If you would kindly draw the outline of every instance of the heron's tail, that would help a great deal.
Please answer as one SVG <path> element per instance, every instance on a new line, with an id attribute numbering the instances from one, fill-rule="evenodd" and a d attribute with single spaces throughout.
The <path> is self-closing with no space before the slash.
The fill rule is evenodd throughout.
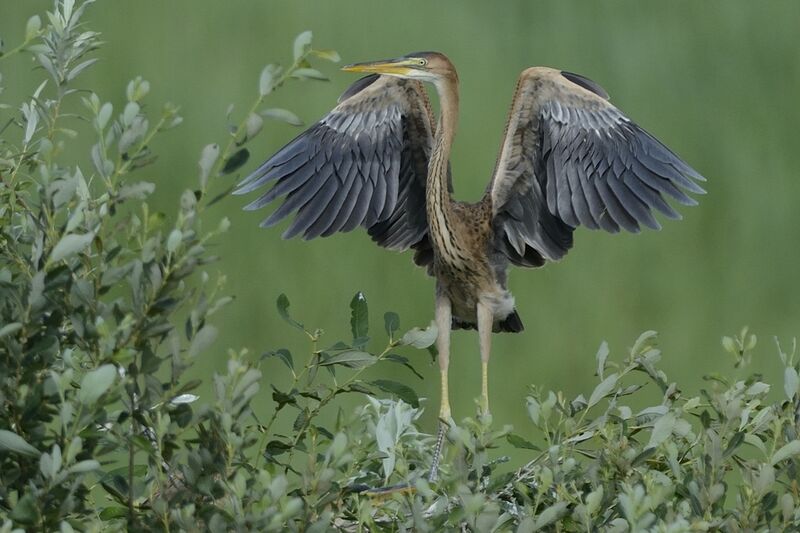
<path id="1" fill-rule="evenodd" d="M 508 332 L 517 333 L 524 330 L 524 326 L 515 308 L 506 318 L 501 321 L 494 324 L 493 332 Z M 454 329 L 477 330 L 477 325 L 473 322 L 463 320 L 453 315 L 452 320 L 452 328 Z"/>
<path id="2" fill-rule="evenodd" d="M 511 332 L 516 333 L 520 332 L 524 330 L 524 326 L 519 315 L 515 308 L 507 317 L 498 324 L 498 332 Z"/>

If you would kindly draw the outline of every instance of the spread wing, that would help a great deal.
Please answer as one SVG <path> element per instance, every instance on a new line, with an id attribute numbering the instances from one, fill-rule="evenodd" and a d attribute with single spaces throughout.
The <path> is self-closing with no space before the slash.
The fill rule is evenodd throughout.
<path id="1" fill-rule="evenodd" d="M 538 67 L 525 70 L 520 77 L 495 172 L 486 195 L 490 196 L 494 217 L 494 246 L 513 263 L 522 266 L 540 266 L 544 261 L 562 258 L 572 245 L 572 231 L 579 225 L 616 233 L 621 229 L 637 233 L 642 225 L 655 229 L 661 228 L 653 214 L 654 209 L 671 218 L 681 218 L 664 199 L 669 197 L 684 205 L 697 204 L 686 192 L 701 194 L 705 192 L 696 182 L 706 180 L 670 150 L 608 102 L 608 94 L 595 83 L 579 75 L 546 68 Z"/>
<path id="2" fill-rule="evenodd" d="M 425 206 L 425 187 L 428 160 L 433 140 L 432 116 L 427 96 L 420 82 L 372 74 L 356 82 L 340 97 L 338 105 L 327 115 L 281 149 L 240 183 L 234 194 L 245 194 L 273 182 L 272 187 L 244 208 L 250 210 L 259 209 L 284 196 L 283 202 L 261 224 L 262 228 L 272 226 L 296 211 L 296 216 L 282 236 L 287 239 L 300 234 L 306 239 L 349 231 L 359 226 L 365 227 L 374 241 L 381 246 L 400 251 L 413 247 L 417 250 L 417 264 L 428 264 L 431 258 Z"/>

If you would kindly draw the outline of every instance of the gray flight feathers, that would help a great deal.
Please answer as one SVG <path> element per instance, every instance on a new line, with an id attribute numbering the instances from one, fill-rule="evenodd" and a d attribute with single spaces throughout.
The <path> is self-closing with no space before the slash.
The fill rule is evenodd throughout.
<path id="1" fill-rule="evenodd" d="M 701 194 L 705 192 L 696 182 L 706 180 L 670 150 L 608 102 L 608 95 L 599 85 L 579 75 L 538 67 L 525 70 L 519 80 L 506 135 L 493 179 L 487 192 L 491 197 L 495 219 L 495 245 L 512 263 L 522 266 L 539 266 L 545 261 L 562 258 L 572 246 L 572 231 L 579 225 L 616 233 L 621 229 L 637 233 L 641 226 L 659 230 L 660 225 L 653 215 L 653 209 L 672 219 L 681 217 L 665 200 L 667 196 L 684 205 L 695 205 L 696 201 L 685 193 Z"/>
<path id="2" fill-rule="evenodd" d="M 616 232 L 622 229 L 637 233 L 642 226 L 660 229 L 654 210 L 669 218 L 681 218 L 667 201 L 667 197 L 683 205 L 697 204 L 687 193 L 701 194 L 705 191 L 697 184 L 705 179 L 654 137 L 624 115 L 608 101 L 608 94 L 596 83 L 580 75 L 536 66 L 520 75 L 495 173 L 483 199 L 492 205 L 492 248 L 517 266 L 535 267 L 564 256 L 573 244 L 572 233 L 577 226 Z M 434 128 L 427 96 L 420 82 L 373 74 L 359 80 L 346 90 L 332 111 L 277 152 L 240 183 L 234 194 L 243 194 L 273 184 L 245 209 L 258 209 L 279 201 L 279 205 L 261 224 L 270 227 L 293 213 L 297 214 L 283 235 L 286 239 L 299 234 L 308 239 L 364 227 L 379 246 L 401 251 L 414 247 L 416 263 L 430 266 L 433 256 L 428 234 L 425 198 L 428 159 L 432 148 Z"/>
<path id="3" fill-rule="evenodd" d="M 384 76 L 371 75 L 357 81 L 340 97 L 339 104 L 330 113 L 286 145 L 241 182 L 234 194 L 246 194 L 272 183 L 271 188 L 244 208 L 250 210 L 260 209 L 282 198 L 282 203 L 260 224 L 265 227 L 274 225 L 293 213 L 297 214 L 283 235 L 285 239 L 301 234 L 306 240 L 364 227 L 379 246 L 398 251 L 415 248 L 417 264 L 429 264 L 433 258 L 427 238 L 427 220 L 425 206 L 425 188 L 428 158 L 433 140 L 433 128 L 427 96 L 419 82 Z"/>

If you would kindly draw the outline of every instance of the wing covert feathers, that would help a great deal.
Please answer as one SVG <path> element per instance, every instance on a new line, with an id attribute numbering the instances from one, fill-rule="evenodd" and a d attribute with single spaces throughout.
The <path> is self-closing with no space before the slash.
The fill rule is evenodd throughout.
<path id="1" fill-rule="evenodd" d="M 424 198 L 428 158 L 433 140 L 432 119 L 427 95 L 419 82 L 372 74 L 357 81 L 342 94 L 337 105 L 331 112 L 287 144 L 240 183 L 234 194 L 244 194 L 272 185 L 245 208 L 250 210 L 259 209 L 283 199 L 278 206 L 261 224 L 265 227 L 275 225 L 293 213 L 295 217 L 284 233 L 284 239 L 299 235 L 306 239 L 349 231 L 361 226 L 366 228 L 374 241 L 381 246 L 395 250 L 416 249 L 418 262 L 428 260 L 427 223 Z"/>
<path id="2" fill-rule="evenodd" d="M 487 191 L 492 203 L 495 220 L 495 244 L 515 265 L 530 266 L 530 248 L 540 252 L 544 259 L 554 260 L 563 256 L 572 245 L 571 232 L 579 225 L 616 233 L 621 229 L 638 233 L 642 225 L 657 230 L 661 227 L 653 214 L 653 209 L 670 218 L 680 217 L 664 198 L 670 198 L 685 206 L 697 204 L 687 193 L 702 194 L 706 192 L 696 183 L 705 179 L 664 145 L 626 116 L 608 101 L 608 94 L 597 84 L 580 75 L 538 67 L 524 70 L 518 82 L 504 141 L 492 181 Z"/>

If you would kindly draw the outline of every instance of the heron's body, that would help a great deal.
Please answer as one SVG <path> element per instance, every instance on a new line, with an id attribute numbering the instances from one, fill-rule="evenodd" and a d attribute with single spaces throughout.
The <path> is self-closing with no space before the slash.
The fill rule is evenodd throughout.
<path id="1" fill-rule="evenodd" d="M 508 261 L 493 249 L 492 199 L 489 191 L 476 203 L 454 201 L 447 181 L 450 149 L 456 129 L 458 109 L 458 79 L 453 68 L 451 76 L 443 79 L 439 93 L 441 110 L 427 171 L 425 205 L 433 256 L 430 272 L 437 281 L 437 296 L 447 298 L 451 304 L 452 328 L 477 329 L 478 320 L 477 313 L 478 302 L 484 302 L 491 311 L 493 331 L 519 332 L 524 328 L 514 307 L 514 300 L 507 288 L 507 275 Z"/>
<path id="2" fill-rule="evenodd" d="M 492 331 L 522 332 L 523 326 L 507 287 L 508 266 L 535 267 L 563 257 L 572 246 L 572 233 L 580 224 L 593 229 L 639 231 L 641 224 L 658 230 L 652 209 L 672 218 L 680 218 L 664 199 L 666 195 L 688 206 L 697 203 L 682 191 L 704 192 L 695 182 L 704 178 L 608 102 L 608 95 L 595 83 L 579 75 L 543 67 L 528 68 L 519 77 L 494 174 L 482 199 L 473 205 L 452 199 L 449 158 L 458 119 L 458 77 L 452 64 L 442 53 L 422 52 L 394 60 L 351 65 L 344 70 L 374 73 L 354 83 L 342 96 L 334 110 L 279 151 L 242 182 L 237 194 L 252 191 L 273 180 L 276 184 L 247 207 L 257 210 L 283 195 L 287 199 L 261 224 L 269 227 L 296 210 L 297 215 L 283 236 L 287 238 L 300 233 L 307 239 L 364 226 L 377 244 L 395 250 L 415 249 L 414 260 L 436 279 L 436 320 L 439 330 L 437 344 L 442 381 L 441 420 L 451 419 L 448 390 L 449 341 L 451 327 L 478 329 L 482 367 L 481 409 L 488 413 L 488 364 Z M 423 81 L 434 84 L 442 110 L 435 126 Z"/>
<path id="3" fill-rule="evenodd" d="M 508 261 L 492 250 L 491 202 L 486 197 L 478 203 L 467 203 L 452 201 L 444 207 L 429 196 L 427 200 L 428 214 L 433 250 L 433 275 L 437 281 L 437 291 L 450 300 L 452 308 L 452 325 L 456 328 L 477 328 L 477 302 L 484 302 L 492 312 L 492 330 L 517 332 L 522 330 L 522 325 L 514 308 L 514 300 L 506 285 Z"/>

